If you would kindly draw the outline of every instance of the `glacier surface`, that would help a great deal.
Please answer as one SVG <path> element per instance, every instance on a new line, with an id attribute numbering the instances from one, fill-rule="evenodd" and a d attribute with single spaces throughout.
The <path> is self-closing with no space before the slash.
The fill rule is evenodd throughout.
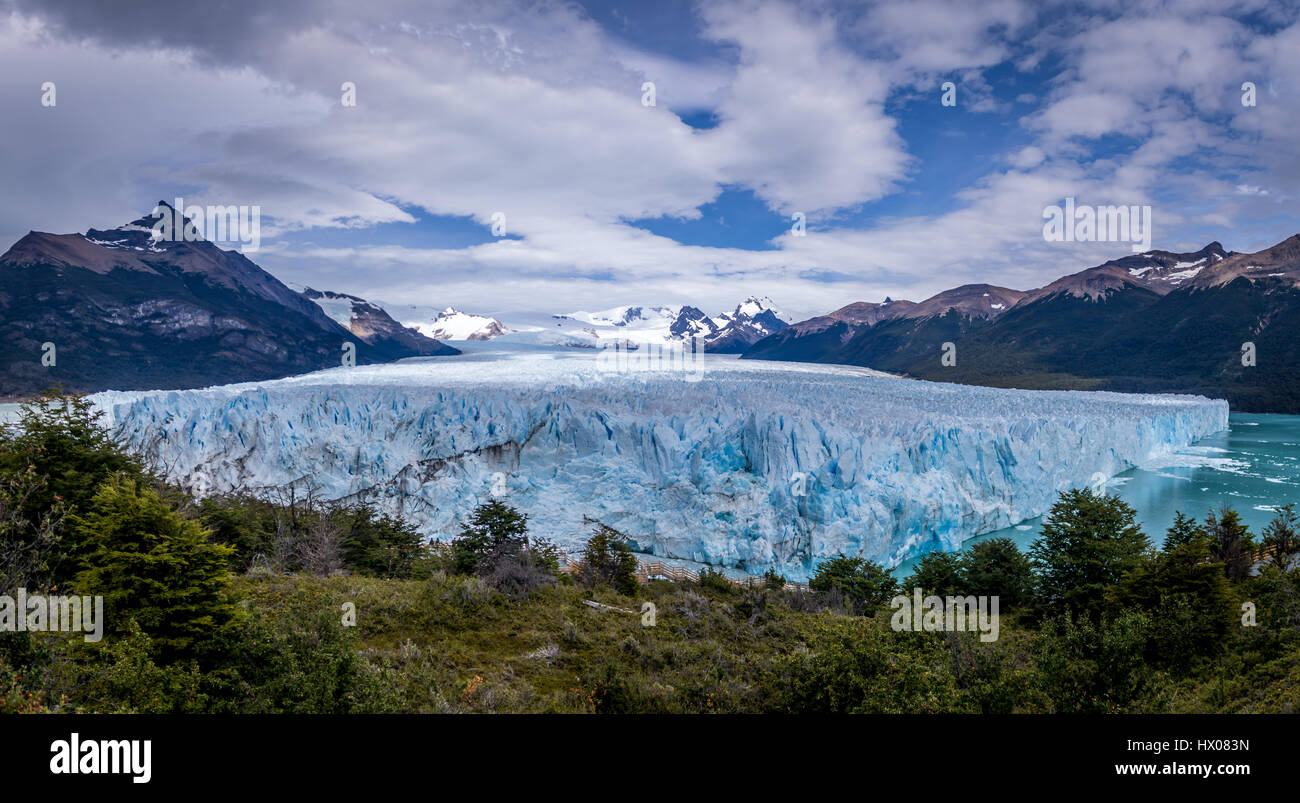
<path id="1" fill-rule="evenodd" d="M 173 480 L 201 493 L 282 487 L 290 483 L 314 487 L 325 499 L 368 500 L 414 520 L 426 535 L 448 540 L 476 505 L 496 496 L 530 515 L 530 531 L 575 550 L 592 531 L 585 515 L 621 530 L 645 553 L 758 573 L 771 566 L 793 578 L 806 578 L 819 561 L 841 552 L 892 565 L 932 549 L 956 550 L 966 538 L 1044 514 L 1062 489 L 1088 486 L 1228 427 L 1228 403 L 1191 396 L 1007 390 L 901 379 L 854 367 L 750 361 L 706 354 L 691 370 L 636 370 L 588 352 L 510 349 L 483 344 L 465 355 L 330 370 L 280 380 L 187 391 L 105 392 L 92 397 L 116 435 Z"/>

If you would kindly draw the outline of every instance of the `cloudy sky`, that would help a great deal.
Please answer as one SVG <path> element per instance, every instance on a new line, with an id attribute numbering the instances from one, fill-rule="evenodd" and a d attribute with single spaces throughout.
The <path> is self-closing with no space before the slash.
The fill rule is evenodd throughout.
<path id="1" fill-rule="evenodd" d="M 447 305 L 488 313 L 598 309 L 627 303 L 694 304 L 714 314 L 758 293 L 799 317 L 888 296 L 918 300 L 959 283 L 986 282 L 1023 289 L 1132 251 L 1127 243 L 1056 243 L 1043 240 L 1043 208 L 1074 196 L 1079 204 L 1151 205 L 1155 248 L 1193 251 L 1213 239 L 1238 252 L 1261 249 L 1300 231 L 1300 6 L 1289 0 L 1059 3 L 1010 0 L 913 0 L 880 4 L 717 0 L 604 2 L 369 0 L 201 3 L 0 0 L 1 248 L 31 230 L 64 232 L 116 226 L 179 196 L 188 204 L 257 204 L 262 210 L 262 244 L 252 258 L 282 279 L 400 304 Z M 955 107 L 942 104 L 944 82 L 955 85 Z M 55 84 L 56 105 L 42 105 L 46 82 Z M 1242 105 L 1245 82 L 1255 84 L 1255 105 Z M 806 219 L 806 236 L 791 232 L 795 214 Z M 343 83 L 355 85 L 355 105 L 344 104 Z"/>

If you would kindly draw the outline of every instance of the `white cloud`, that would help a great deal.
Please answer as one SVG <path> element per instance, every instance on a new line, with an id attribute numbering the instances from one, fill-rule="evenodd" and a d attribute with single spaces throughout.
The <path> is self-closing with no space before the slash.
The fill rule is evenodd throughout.
<path id="1" fill-rule="evenodd" d="M 64 231 L 120 223 L 175 187 L 190 201 L 260 204 L 271 223 L 259 259 L 285 278 L 405 303 L 451 303 L 473 309 L 601 307 L 630 302 L 694 303 L 715 312 L 754 292 L 808 314 L 883 295 L 918 299 L 967 280 L 1033 288 L 1062 273 L 1126 253 L 1126 245 L 1061 247 L 1041 239 L 1041 209 L 1070 195 L 1085 203 L 1152 203 L 1157 211 L 1156 247 L 1190 246 L 1215 237 L 1231 248 L 1261 247 L 1286 236 L 1274 216 L 1300 182 L 1300 99 L 1291 79 L 1300 72 L 1300 26 L 1261 36 L 1206 5 L 1137 4 L 1084 10 L 1003 0 L 987 3 L 933 0 L 854 7 L 734 0 L 701 6 L 702 35 L 720 47 L 716 58 L 686 61 L 613 38 L 573 5 L 509 2 L 446 4 L 376 0 L 359 7 L 337 5 L 326 28 L 298 7 L 277 7 L 263 26 L 181 26 L 150 34 L 148 18 L 65 17 L 61 34 L 16 14 L 0 21 L 0 99 L 8 113 L 0 170 L 10 190 L 0 201 L 9 241 L 31 228 Z M 965 111 L 1006 112 L 1012 91 L 1018 103 L 1041 103 L 979 178 L 958 193 L 953 211 L 876 219 L 839 229 L 845 213 L 907 188 L 916 164 L 898 130 L 897 109 L 948 80 L 958 80 Z M 748 188 L 782 215 L 804 211 L 816 224 L 805 238 L 774 230 L 776 251 L 689 246 L 631 227 L 626 220 L 662 216 L 693 218 L 726 187 Z M 294 230 L 407 222 L 427 214 L 469 216 L 486 225 L 500 210 L 514 239 L 454 250 L 377 245 L 289 250 L 274 239 Z M 1055 71 L 1050 81 L 1008 88 L 985 69 L 1000 64 Z M 694 131 L 676 116 L 705 107 L 716 111 L 718 127 Z M 59 82 L 59 107 L 40 108 L 38 87 L 45 79 Z M 1239 105 L 1243 79 L 1259 84 L 1258 107 Z M 641 106 L 641 81 L 656 81 L 659 106 Z M 357 83 L 357 108 L 339 104 L 341 82 Z M 1124 134 L 1127 150 L 1098 150 L 1097 139 Z"/>

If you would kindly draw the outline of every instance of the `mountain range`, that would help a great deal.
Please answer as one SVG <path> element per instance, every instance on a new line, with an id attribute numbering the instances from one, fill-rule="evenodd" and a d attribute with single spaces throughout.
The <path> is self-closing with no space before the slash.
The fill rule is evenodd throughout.
<path id="1" fill-rule="evenodd" d="M 576 324 L 594 347 L 601 339 L 615 339 L 633 343 L 655 343 L 688 342 L 693 338 L 707 352 L 741 354 L 758 341 L 785 328 L 789 323 L 789 317 L 777 310 L 770 298 L 750 296 L 737 305 L 732 311 L 710 316 L 695 306 L 623 306 L 597 312 L 576 312 L 551 316 L 562 330 L 566 324 Z"/>
<path id="2" fill-rule="evenodd" d="M 920 301 L 854 302 L 824 315 L 793 323 L 768 298 L 748 297 L 732 310 L 711 316 L 694 306 L 634 306 L 527 317 L 508 326 L 495 318 L 444 308 L 406 307 L 394 317 L 381 305 L 347 293 L 286 285 L 237 251 L 224 250 L 201 237 L 159 240 L 152 223 L 172 209 L 162 201 L 152 213 L 113 229 L 74 234 L 28 233 L 0 257 L 0 398 L 24 398 L 56 385 L 73 392 L 192 387 L 268 379 L 337 366 L 350 348 L 358 364 L 461 353 L 441 340 L 505 339 L 526 344 L 596 348 L 612 340 L 633 344 L 685 342 L 695 338 L 710 352 L 739 354 L 743 358 L 857 365 L 923 379 L 1002 387 L 1196 393 L 1226 399 L 1240 412 L 1300 412 L 1300 263 L 1300 234 L 1256 253 L 1232 253 L 1215 241 L 1189 254 L 1156 250 L 1115 259 L 1025 291 L 985 284 L 959 286 Z"/>
<path id="3" fill-rule="evenodd" d="M 222 249 L 202 238 L 155 239 L 152 226 L 172 209 L 162 201 L 153 212 L 117 228 L 76 234 L 28 233 L 0 257 L 0 398 L 23 398 L 57 385 L 66 391 L 88 392 L 106 389 L 184 388 L 273 378 L 340 365 L 350 342 L 358 365 L 413 356 L 460 353 L 455 349 L 411 332 L 409 336 L 387 316 L 364 310 L 346 327 L 330 317 L 318 304 L 282 283 L 237 251 Z"/>
<path id="4" fill-rule="evenodd" d="M 1294 335 L 1300 328 L 1300 234 L 1260 252 L 1234 255 L 1216 241 L 1191 254 L 1154 251 L 1119 258 L 1063 277 L 1038 289 L 1019 291 L 987 285 L 964 285 L 918 303 L 888 300 L 880 304 L 859 302 L 789 327 L 757 342 L 742 355 L 746 359 L 790 360 L 858 365 L 929 380 L 1030 389 L 1069 389 L 1193 393 L 1228 399 L 1233 409 L 1245 412 L 1300 413 L 1300 347 Z"/>

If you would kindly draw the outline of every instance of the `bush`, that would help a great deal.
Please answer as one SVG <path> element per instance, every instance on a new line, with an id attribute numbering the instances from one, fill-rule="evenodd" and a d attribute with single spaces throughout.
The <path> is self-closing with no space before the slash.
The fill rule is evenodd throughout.
<path id="1" fill-rule="evenodd" d="M 784 691 L 784 710 L 797 713 L 916 713 L 960 712 L 973 710 L 956 684 L 942 652 L 941 642 L 931 638 L 900 640 L 874 622 L 858 619 L 846 619 L 819 624 L 816 634 L 817 652 L 806 656 L 796 655 L 785 660 L 781 685 Z"/>
<path id="2" fill-rule="evenodd" d="M 500 546 L 482 562 L 480 568 L 487 583 L 501 593 L 514 597 L 526 596 L 541 588 L 552 584 L 557 580 L 558 566 L 558 552 L 546 542 L 525 545 L 514 541 L 507 541 Z"/>
<path id="3" fill-rule="evenodd" d="M 722 594 L 728 595 L 736 591 L 736 587 L 724 573 L 706 566 L 698 575 L 698 583 L 701 588 Z"/>
<path id="4" fill-rule="evenodd" d="M 1035 657 L 1043 689 L 1056 713 L 1100 713 L 1124 711 L 1153 684 L 1153 675 L 1146 665 L 1146 634 L 1151 620 L 1141 612 L 1127 611 L 1094 620 L 1085 616 L 1074 616 L 1069 611 L 1045 622 L 1037 643 Z"/>
<path id="5" fill-rule="evenodd" d="M 11 476 L 0 475 L 0 592 L 6 593 L 16 588 L 44 589 L 53 584 L 63 558 L 62 544 L 66 506 L 61 500 L 43 510 L 32 504 L 33 498 L 43 496 L 46 491 L 46 480 L 30 469 Z"/>

